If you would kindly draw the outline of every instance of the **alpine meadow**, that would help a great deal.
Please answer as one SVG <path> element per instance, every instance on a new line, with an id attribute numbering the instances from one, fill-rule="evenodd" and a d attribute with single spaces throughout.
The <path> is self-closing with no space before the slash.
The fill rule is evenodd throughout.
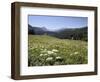
<path id="1" fill-rule="evenodd" d="M 72 65 L 83 64 L 87 64 L 88 62 L 88 25 L 88 21 L 87 17 L 79 17 L 61 16 L 51 16 L 33 15 L 29 15 L 28 18 L 28 66 L 47 66 L 64 65 Z"/>

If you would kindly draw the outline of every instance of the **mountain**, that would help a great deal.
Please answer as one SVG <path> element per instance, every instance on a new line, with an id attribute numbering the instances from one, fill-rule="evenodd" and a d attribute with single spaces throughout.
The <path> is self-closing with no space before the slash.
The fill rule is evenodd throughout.
<path id="1" fill-rule="evenodd" d="M 34 34 L 39 35 L 43 34 L 48 30 L 44 27 L 35 27 L 28 24 L 28 34 Z"/>
<path id="2" fill-rule="evenodd" d="M 28 34 L 35 34 L 35 32 L 32 26 L 28 24 Z"/>
<path id="3" fill-rule="evenodd" d="M 58 38 L 63 39 L 68 39 L 81 40 L 87 41 L 88 34 L 88 30 L 87 32 L 88 29 L 86 25 L 86 27 L 76 28 L 63 28 L 59 30 L 55 31 L 50 31 L 45 27 L 37 27 L 29 25 L 28 26 L 28 34 L 39 35 L 44 35 L 44 34 Z"/>
<path id="4" fill-rule="evenodd" d="M 42 27 L 43 32 L 44 31 L 48 31 L 49 30 L 45 27 Z"/>
<path id="5" fill-rule="evenodd" d="M 28 34 L 41 35 L 45 34 L 53 36 L 56 35 L 56 32 L 50 31 L 45 27 L 36 27 L 29 25 L 28 26 Z"/>

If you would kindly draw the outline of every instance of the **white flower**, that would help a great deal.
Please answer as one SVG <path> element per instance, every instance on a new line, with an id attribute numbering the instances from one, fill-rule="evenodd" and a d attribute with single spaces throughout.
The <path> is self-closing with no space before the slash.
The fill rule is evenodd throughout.
<path id="1" fill-rule="evenodd" d="M 62 59 L 62 57 L 58 56 L 57 55 L 56 59 Z"/>
<path id="2" fill-rule="evenodd" d="M 55 49 L 51 50 L 54 52 L 58 52 L 59 51 Z"/>
<path id="3" fill-rule="evenodd" d="M 49 57 L 45 60 L 48 61 L 54 60 L 53 59 L 53 57 Z"/>
<path id="4" fill-rule="evenodd" d="M 74 52 L 75 55 L 80 53 L 78 52 Z"/>
<path id="5" fill-rule="evenodd" d="M 47 56 L 49 54 L 40 54 L 40 56 Z"/>
<path id="6" fill-rule="evenodd" d="M 46 51 L 49 53 L 47 54 L 53 54 L 55 52 L 50 51 Z"/>
<path id="7" fill-rule="evenodd" d="M 41 48 L 44 48 L 44 46 L 41 46 Z"/>
<path id="8" fill-rule="evenodd" d="M 40 56 L 43 56 L 45 54 L 40 54 Z"/>
<path id="9" fill-rule="evenodd" d="M 73 54 L 70 54 L 71 57 Z"/>

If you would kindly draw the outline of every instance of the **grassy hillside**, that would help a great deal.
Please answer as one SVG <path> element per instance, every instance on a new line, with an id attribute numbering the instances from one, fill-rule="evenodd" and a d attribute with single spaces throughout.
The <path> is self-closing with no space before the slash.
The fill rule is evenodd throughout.
<path id="1" fill-rule="evenodd" d="M 78 40 L 72 40 L 64 39 L 60 39 L 53 37 L 45 35 L 29 35 L 28 40 L 28 66 L 43 66 L 47 65 L 45 66 L 50 65 L 62 65 L 77 64 L 86 64 L 87 62 L 87 42 L 82 41 Z"/>

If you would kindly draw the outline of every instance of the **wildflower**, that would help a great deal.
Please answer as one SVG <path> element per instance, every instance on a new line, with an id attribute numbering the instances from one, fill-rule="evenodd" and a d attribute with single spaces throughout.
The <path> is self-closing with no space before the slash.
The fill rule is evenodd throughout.
<path id="1" fill-rule="evenodd" d="M 78 52 L 74 52 L 75 55 L 80 53 Z"/>
<path id="2" fill-rule="evenodd" d="M 63 60 L 63 58 L 59 56 L 58 57 L 57 55 L 56 60 L 62 62 Z"/>
<path id="3" fill-rule="evenodd" d="M 49 54 L 44 54 L 44 56 L 47 56 Z"/>
<path id="4" fill-rule="evenodd" d="M 49 57 L 45 60 L 48 61 L 54 60 L 53 59 L 53 57 Z"/>
<path id="5" fill-rule="evenodd" d="M 55 49 L 51 50 L 54 52 L 58 52 L 59 51 Z"/>
<path id="6" fill-rule="evenodd" d="M 71 57 L 73 54 L 70 54 Z"/>
<path id="7" fill-rule="evenodd" d="M 43 56 L 45 54 L 40 54 L 40 56 Z"/>
<path id="8" fill-rule="evenodd" d="M 53 54 L 55 52 L 51 51 L 48 51 L 48 54 Z"/>
<path id="9" fill-rule="evenodd" d="M 44 46 L 41 46 L 41 48 L 44 48 Z"/>
<path id="10" fill-rule="evenodd" d="M 57 55 L 56 59 L 62 59 L 62 57 L 58 56 Z"/>

